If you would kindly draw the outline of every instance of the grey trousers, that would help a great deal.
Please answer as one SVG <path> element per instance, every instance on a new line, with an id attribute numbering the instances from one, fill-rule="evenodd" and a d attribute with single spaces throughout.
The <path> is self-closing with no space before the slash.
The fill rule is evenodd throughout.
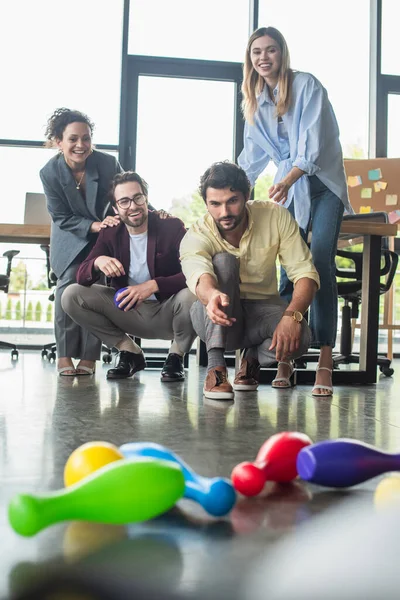
<path id="1" fill-rule="evenodd" d="M 55 296 L 55 311 L 54 326 L 57 351 L 58 357 L 68 357 L 89 360 L 98 360 L 101 352 L 101 341 L 92 334 L 85 328 L 78 324 L 63 310 L 62 303 L 62 297 L 65 289 L 72 284 L 76 282 L 76 274 L 81 262 L 80 258 L 68 267 L 57 281 Z"/>
<path id="2" fill-rule="evenodd" d="M 95 284 L 89 287 L 79 285 L 75 283 L 66 289 L 62 298 L 62 306 L 75 322 L 85 327 L 100 340 L 106 343 L 109 347 L 113 347 L 123 339 L 127 333 L 141 338 L 175 340 L 181 352 L 189 352 L 196 337 L 190 318 L 190 308 L 197 298 L 186 288 L 164 301 L 145 301 L 136 309 L 125 312 L 114 305 L 115 290 L 102 285 Z"/>
<path id="3" fill-rule="evenodd" d="M 219 253 L 214 256 L 213 263 L 214 270 L 218 280 L 219 289 L 230 297 L 230 304 L 225 311 L 230 318 L 236 318 L 236 322 L 230 328 L 214 324 L 207 315 L 205 306 L 198 301 L 191 307 L 191 316 L 194 328 L 198 335 L 206 344 L 207 351 L 213 348 L 222 348 L 227 351 L 248 348 L 256 348 L 258 352 L 258 360 L 262 366 L 269 366 L 276 362 L 275 350 L 269 350 L 274 332 L 288 304 L 278 296 L 262 300 L 248 300 L 240 299 L 239 276 L 239 262 L 236 257 L 228 253 Z M 303 320 L 301 324 L 301 336 L 299 349 L 291 358 L 296 358 L 307 352 L 311 339 L 311 332 L 307 323 Z"/>

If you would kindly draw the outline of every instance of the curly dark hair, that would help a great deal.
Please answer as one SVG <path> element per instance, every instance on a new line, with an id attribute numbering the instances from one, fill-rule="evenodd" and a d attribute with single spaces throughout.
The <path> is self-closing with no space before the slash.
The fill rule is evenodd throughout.
<path id="1" fill-rule="evenodd" d="M 249 197 L 251 186 L 244 170 L 234 163 L 229 161 L 215 162 L 209 167 L 201 177 L 200 180 L 199 192 L 206 203 L 206 199 L 207 189 L 210 187 L 217 189 L 223 189 L 228 187 L 232 191 L 240 191 L 246 199 Z"/>
<path id="2" fill-rule="evenodd" d="M 63 136 L 63 132 L 68 125 L 75 122 L 80 122 L 85 123 L 89 128 L 92 135 L 93 132 L 94 124 L 85 113 L 76 110 L 72 110 L 64 107 L 55 110 L 48 120 L 45 132 L 45 136 L 47 140 L 47 145 L 52 145 L 56 139 L 62 140 Z"/>
<path id="3" fill-rule="evenodd" d="M 148 185 L 146 181 L 137 173 L 133 171 L 124 171 L 126 172 L 116 174 L 113 179 L 109 193 L 109 197 L 112 204 L 115 205 L 115 190 L 118 185 L 123 184 L 127 182 L 137 182 L 140 186 L 143 194 L 148 198 Z"/>

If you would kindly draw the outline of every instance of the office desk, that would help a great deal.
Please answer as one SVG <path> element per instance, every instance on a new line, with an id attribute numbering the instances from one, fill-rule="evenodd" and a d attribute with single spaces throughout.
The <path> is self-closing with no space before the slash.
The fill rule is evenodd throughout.
<path id="1" fill-rule="evenodd" d="M 43 244 L 50 244 L 50 225 L 34 225 L 12 224 L 0 224 L 0 243 L 12 243 Z"/>
<path id="2" fill-rule="evenodd" d="M 348 221 L 343 221 L 340 233 L 348 239 L 359 237 L 363 243 L 363 278 L 361 312 L 360 361 L 358 370 L 335 370 L 333 374 L 333 384 L 354 384 L 359 385 L 376 383 L 377 377 L 377 357 L 379 325 L 379 295 L 381 249 L 382 237 L 396 236 L 398 226 L 390 224 Z M 297 370 L 297 383 L 314 383 L 316 371 L 308 370 Z M 260 382 L 269 384 L 275 376 L 277 369 L 261 369 Z M 198 362 L 202 365 L 206 364 L 205 344 L 201 343 L 198 350 Z M 235 362 L 234 356 L 227 356 L 227 366 L 233 366 Z"/>

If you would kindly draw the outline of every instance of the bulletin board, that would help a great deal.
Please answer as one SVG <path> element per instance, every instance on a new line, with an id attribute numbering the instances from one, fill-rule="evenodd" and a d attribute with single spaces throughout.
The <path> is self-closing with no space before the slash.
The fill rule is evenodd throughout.
<path id="1" fill-rule="evenodd" d="M 365 213 L 381 211 L 387 212 L 389 216 L 389 221 L 393 223 L 400 222 L 400 158 L 378 158 L 374 159 L 357 159 L 353 160 L 349 159 L 344 161 L 349 197 L 352 207 L 356 213 Z"/>

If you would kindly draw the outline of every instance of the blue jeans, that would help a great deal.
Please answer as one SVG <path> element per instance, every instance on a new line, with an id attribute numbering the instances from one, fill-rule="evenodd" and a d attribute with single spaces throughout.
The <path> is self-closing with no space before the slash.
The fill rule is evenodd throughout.
<path id="1" fill-rule="evenodd" d="M 312 347 L 317 348 L 328 346 L 334 347 L 336 342 L 338 302 L 337 291 L 335 259 L 337 244 L 344 208 L 342 201 L 321 182 L 317 176 L 310 176 L 311 208 L 310 221 L 306 231 L 300 230 L 303 240 L 307 239 L 309 228 L 312 223 L 311 252 L 314 264 L 320 276 L 320 289 L 316 294 L 310 310 L 310 326 L 312 333 Z M 281 276 L 279 294 L 290 303 L 293 291 L 293 285 L 287 276 L 285 270 L 281 267 Z M 294 215 L 293 201 L 288 210 Z"/>

